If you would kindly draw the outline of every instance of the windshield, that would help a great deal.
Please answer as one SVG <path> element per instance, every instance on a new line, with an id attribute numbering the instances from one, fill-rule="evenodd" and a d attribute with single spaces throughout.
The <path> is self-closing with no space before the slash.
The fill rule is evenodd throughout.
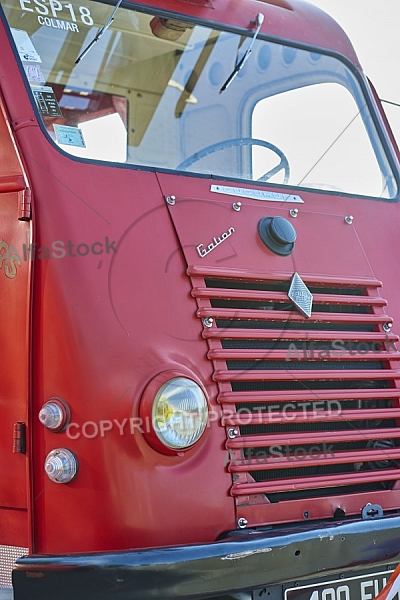
<path id="1" fill-rule="evenodd" d="M 33 96 L 47 132 L 58 146 L 68 153 L 82 158 L 255 182 L 313 188 L 392 199 L 398 193 L 395 181 L 361 88 L 352 72 L 343 62 L 331 56 L 260 39 L 253 30 L 241 35 L 187 22 L 119 7 L 113 16 L 114 6 L 85 0 L 85 4 L 55 0 L 7 0 L 3 5 Z M 235 70 L 245 56 L 241 69 Z"/>

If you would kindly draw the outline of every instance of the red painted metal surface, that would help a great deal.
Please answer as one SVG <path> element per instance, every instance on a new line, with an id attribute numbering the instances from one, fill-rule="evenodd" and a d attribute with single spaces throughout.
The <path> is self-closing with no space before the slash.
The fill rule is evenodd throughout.
<path id="1" fill-rule="evenodd" d="M 241 498 L 265 493 L 267 485 L 241 479 L 232 487 L 231 471 L 243 476 L 245 469 L 225 466 L 226 451 L 290 441 L 280 435 L 226 440 L 225 427 L 220 426 L 221 406 L 231 407 L 234 402 L 273 401 L 254 392 L 242 392 L 233 397 L 228 381 L 291 380 L 290 372 L 261 370 L 256 373 L 225 369 L 225 361 L 236 356 L 216 345 L 227 332 L 203 329 L 202 318 L 231 319 L 235 309 L 209 307 L 209 298 L 283 300 L 281 292 L 210 291 L 204 287 L 203 277 L 228 277 L 250 281 L 289 281 L 295 270 L 310 284 L 359 286 L 371 293 L 359 300 L 346 295 L 317 294 L 314 302 L 372 306 L 373 315 L 315 312 L 318 322 L 374 324 L 374 332 L 314 331 L 284 331 L 292 339 L 378 341 L 396 341 L 400 311 L 395 273 L 399 254 L 399 205 L 361 199 L 307 191 L 295 224 L 298 236 L 294 254 L 284 258 L 272 254 L 258 238 L 257 223 L 268 215 L 289 217 L 288 207 L 244 199 L 240 213 L 233 210 L 231 197 L 211 193 L 209 180 L 80 162 L 58 152 L 39 128 L 5 31 L 0 23 L 0 81 L 15 135 L 33 189 L 34 229 L 30 257 L 21 266 L 15 281 L 7 281 L 0 271 L 2 301 L 11 315 L 1 323 L 2 346 L 9 348 L 2 366 L 2 431 L 17 421 L 28 421 L 28 344 L 30 268 L 34 267 L 31 342 L 31 417 L 30 426 L 33 528 L 31 550 L 40 553 L 84 552 L 214 541 L 222 533 L 236 528 L 237 518 L 246 517 L 254 526 L 272 522 L 274 509 L 267 500 L 241 503 Z M 143 4 L 238 27 L 248 27 L 258 11 L 266 13 L 262 33 L 338 51 L 357 65 L 357 59 L 346 36 L 327 15 L 301 2 L 205 1 L 162 0 Z M 181 455 L 162 455 L 148 444 L 143 433 L 139 407 L 145 388 L 167 370 L 202 381 L 216 417 L 196 447 Z M 351 515 L 359 512 L 361 502 L 382 502 L 388 510 L 399 507 L 399 492 L 384 490 L 379 492 L 286 502 L 274 522 L 302 521 L 305 507 L 315 519 L 331 516 L 333 505 L 345 505 Z M 352 398 L 390 398 L 398 403 L 385 416 L 399 418 L 397 355 L 393 352 L 384 357 L 394 368 L 379 370 L 314 371 L 296 372 L 297 380 L 392 380 L 394 388 L 352 391 Z M 29 244 L 29 223 L 17 219 L 22 215 L 18 194 L 27 186 L 21 173 L 5 173 L 0 182 L 1 236 L 19 249 Z M 0 505 L 12 509 L 27 509 L 26 455 L 12 454 L 12 426 L 9 438 L 2 436 L 0 461 L 10 478 L 2 481 Z M 48 452 L 64 445 L 77 454 L 79 462 L 79 476 L 67 486 L 50 483 L 42 466 Z M 36 418 L 41 406 L 54 395 L 64 399 L 71 408 L 72 429 L 57 433 L 47 431 Z M 234 231 L 229 240 L 202 259 L 195 248 L 232 227 Z M 274 491 L 323 485 L 324 481 L 293 477 L 267 487 Z M 272 339 L 274 334 L 265 330 L 231 328 L 229 339 Z M 41 250 L 59 241 L 71 244 L 71 251 L 59 259 Z M 299 401 L 308 397 L 302 390 L 274 392 L 281 401 Z M 78 255 L 79 244 L 101 244 L 102 254 Z M 323 442 L 327 433 L 298 434 L 303 444 Z M 240 319 L 268 321 L 268 314 L 244 309 Z M 350 399 L 349 391 L 319 392 L 324 399 Z M 335 432 L 335 440 L 362 439 L 364 432 Z M 375 474 L 359 473 L 353 477 L 362 483 L 377 478 Z M 262 354 L 252 350 L 240 355 L 241 359 L 262 359 Z M 386 428 L 381 435 L 400 438 L 399 428 Z M 175 206 L 167 208 L 164 197 L 173 194 L 177 198 Z M 383 334 L 380 325 L 394 322 L 393 333 Z M 275 311 L 275 321 L 287 321 L 285 312 Z M 349 480 L 341 475 L 331 479 L 338 486 Z M 354 227 L 345 224 L 344 216 L 354 215 Z M 293 313 L 290 320 L 297 324 L 305 319 Z M 394 469 L 381 480 L 399 477 Z M 362 418 L 360 412 L 350 411 L 352 419 Z M 398 449 L 390 449 L 390 457 L 398 458 Z M 341 455 L 342 462 L 350 462 L 350 455 Z M 8 284 L 17 282 L 16 295 Z M 26 538 L 12 541 L 24 546 Z M 385 285 L 380 298 L 379 280 Z"/>
<path id="2" fill-rule="evenodd" d="M 354 357 L 345 352 L 338 357 L 330 356 L 331 366 L 323 366 L 326 357 L 316 357 L 322 368 L 299 370 L 299 361 L 292 357 L 286 368 L 274 369 L 273 361 L 287 361 L 287 350 L 246 349 L 242 346 L 221 347 L 220 342 L 255 340 L 261 342 L 284 340 L 298 343 L 299 349 L 304 341 L 372 341 L 386 345 L 394 334 L 397 339 L 395 290 L 374 263 L 384 251 L 370 252 L 372 236 L 364 228 L 372 225 L 364 216 L 365 199 L 352 200 L 332 197 L 325 203 L 321 194 L 300 193 L 306 205 L 299 207 L 299 217 L 293 221 L 298 236 L 293 254 L 288 257 L 278 257 L 265 248 L 258 237 L 257 224 L 265 216 L 289 216 L 289 209 L 283 206 L 243 198 L 240 213 L 233 209 L 234 199 L 210 192 L 210 183 L 203 181 L 190 190 L 190 180 L 161 175 L 160 180 L 164 194 L 176 196 L 176 204 L 169 208 L 184 251 L 193 286 L 192 295 L 197 299 L 199 319 L 214 318 L 212 327 L 204 327 L 203 335 L 210 343 L 209 357 L 214 363 L 214 379 L 219 385 L 220 393 L 218 399 L 224 407 L 224 426 L 236 429 L 226 443 L 230 459 L 228 469 L 237 476 L 230 493 L 236 498 L 238 517 L 244 518 L 252 525 L 290 522 L 306 518 L 327 518 L 339 506 L 349 514 L 357 514 L 368 495 L 358 493 L 358 505 L 351 494 L 344 497 L 340 492 L 342 486 L 351 484 L 363 486 L 372 481 L 397 480 L 393 470 L 373 474 L 366 471 L 352 474 L 308 477 L 290 474 L 296 467 L 311 468 L 325 465 L 363 463 L 365 452 L 352 451 L 352 457 L 342 452 L 295 464 L 290 448 L 286 461 L 274 464 L 266 454 L 269 448 L 306 447 L 313 444 L 321 448 L 328 438 L 330 443 L 351 443 L 368 439 L 398 439 L 398 429 L 335 431 L 337 415 L 329 415 L 330 428 L 325 431 L 290 432 L 247 435 L 240 430 L 259 426 L 261 422 L 271 427 L 277 424 L 287 425 L 287 415 L 280 412 L 249 414 L 246 408 L 256 403 L 273 406 L 279 402 L 323 402 L 335 400 L 341 402 L 344 418 L 356 423 L 363 413 L 348 411 L 345 403 L 364 398 L 392 398 L 394 412 L 391 417 L 398 419 L 398 354 L 391 346 L 388 353 L 368 354 L 368 360 L 386 361 L 391 368 L 378 369 L 335 368 L 342 360 L 359 362 L 360 355 Z M 308 285 L 342 286 L 343 293 L 336 293 L 337 312 L 314 312 L 303 330 L 297 331 L 294 326 L 305 322 L 304 317 L 292 311 L 237 308 L 234 302 L 283 302 L 281 293 L 268 290 L 268 282 L 289 282 L 296 270 Z M 316 392 L 300 390 L 242 391 L 237 386 L 272 382 L 290 385 L 294 381 L 314 384 Z M 277 504 L 267 499 L 272 495 L 324 488 L 328 485 L 337 488 L 331 499 L 317 493 L 318 498 L 288 499 Z M 373 381 L 387 382 L 389 389 L 321 390 L 316 383 L 343 384 L 356 381 L 367 386 Z M 388 508 L 400 501 L 395 487 L 390 491 L 370 491 L 368 496 Z M 232 229 L 232 234 L 205 256 L 199 255 L 198 248 L 207 247 L 209 241 Z M 258 482 L 254 481 L 255 473 L 271 473 L 283 468 L 288 470 L 285 477 Z M 370 307 L 366 314 L 341 312 L 341 304 Z M 243 459 L 242 451 L 253 448 L 261 451 L 260 458 L 252 460 Z M 332 304 L 331 294 L 315 293 L 314 303 L 322 306 L 327 299 Z M 346 286 L 365 290 L 364 295 L 344 297 Z M 368 203 L 369 214 L 382 215 L 382 204 Z M 346 228 L 345 214 L 354 214 L 355 229 Z M 385 211 L 397 220 L 397 206 L 384 205 Z M 383 333 L 381 326 L 393 320 L 394 326 L 391 333 Z M 372 331 L 357 331 L 357 325 L 373 325 Z M 305 414 L 296 412 L 289 415 L 298 423 Z M 252 365 L 235 367 L 235 361 L 253 361 Z M 310 325 L 322 327 L 331 325 L 334 331 L 317 330 Z M 271 320 L 283 329 L 267 329 Z M 238 282 L 246 282 L 245 289 L 235 289 Z M 352 331 L 343 331 L 340 324 L 348 324 Z M 237 404 L 242 407 L 243 414 L 236 414 Z M 253 288 L 263 282 L 263 292 Z M 272 360 L 267 371 L 262 365 Z M 307 423 L 316 422 L 312 414 Z M 227 370 L 225 361 L 232 362 Z"/>
<path id="3" fill-rule="evenodd" d="M 28 542 L 28 525 L 27 512 L 29 504 L 29 492 L 28 459 L 25 440 L 18 447 L 20 451 L 16 453 L 16 429 L 24 429 L 28 421 L 29 369 L 30 279 L 30 266 L 22 262 L 17 249 L 30 239 L 30 223 L 20 220 L 20 191 L 26 189 L 27 181 L 7 122 L 3 104 L 0 102 L 0 292 L 2 311 L 2 318 L 0 322 L 0 343 L 3 350 L 0 371 L 0 427 L 2 434 L 0 438 L 0 520 L 14 526 L 1 526 L 0 531 L 0 544 L 10 544 L 26 546 Z"/>
<path id="4" fill-rule="evenodd" d="M 44 200 L 36 205 L 39 228 L 36 246 L 50 246 L 53 240 L 71 240 L 74 244 L 101 242 L 107 237 L 117 242 L 114 256 L 67 257 L 59 261 L 37 262 L 35 286 L 37 318 L 34 329 L 37 375 L 34 379 L 35 416 L 45 400 L 55 395 L 64 398 L 71 406 L 71 420 L 80 427 L 70 431 L 77 439 L 70 439 L 66 433 L 55 434 L 47 431 L 35 420 L 37 461 L 35 465 L 34 505 L 36 516 L 36 548 L 43 552 L 98 550 L 164 545 L 214 539 L 224 530 L 234 527 L 234 510 L 228 495 L 230 476 L 213 468 L 223 442 L 223 432 L 210 427 L 196 448 L 181 457 L 162 456 L 149 446 L 138 428 L 131 429 L 130 419 L 139 424 L 139 403 L 145 387 L 158 373 L 168 370 L 187 370 L 203 381 L 215 410 L 215 390 L 194 306 L 188 310 L 190 291 L 174 235 L 168 223 L 163 199 L 153 174 L 75 163 L 51 150 L 51 174 L 40 165 L 30 164 L 32 176 L 37 182 L 37 195 Z M 66 446 L 77 454 L 79 461 L 79 477 L 67 486 L 50 485 L 43 471 L 43 460 L 48 452 L 57 446 Z M 67 505 L 70 517 L 54 528 L 53 523 L 60 506 Z M 96 434 L 95 425 L 84 426 L 90 421 L 100 428 L 103 421 L 112 421 L 112 431 Z M 27 144 L 32 148 L 39 140 L 26 129 Z M 131 189 L 137 197 L 146 201 L 133 202 Z M 48 153 L 47 141 L 43 140 L 41 148 Z M 59 182 L 63 183 L 64 193 L 59 194 Z M 103 181 L 100 189 L 94 182 Z"/>

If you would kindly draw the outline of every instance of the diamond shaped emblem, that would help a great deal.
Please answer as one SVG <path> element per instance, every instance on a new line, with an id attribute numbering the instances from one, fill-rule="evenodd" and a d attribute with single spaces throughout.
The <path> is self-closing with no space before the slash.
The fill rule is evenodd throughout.
<path id="1" fill-rule="evenodd" d="M 313 297 L 310 291 L 301 278 L 297 272 L 293 276 L 288 294 L 289 297 L 302 315 L 308 318 L 311 318 Z"/>

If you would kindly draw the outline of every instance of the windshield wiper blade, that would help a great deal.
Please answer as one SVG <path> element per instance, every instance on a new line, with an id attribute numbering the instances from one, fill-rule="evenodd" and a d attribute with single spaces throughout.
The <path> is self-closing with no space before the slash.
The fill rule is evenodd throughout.
<path id="1" fill-rule="evenodd" d="M 78 64 L 86 55 L 94 45 L 102 36 L 112 23 L 114 19 L 115 14 L 122 2 L 122 0 L 118 0 L 110 16 L 105 24 L 98 32 L 92 41 L 88 45 L 81 53 L 76 60 L 74 64 Z"/>
<path id="2" fill-rule="evenodd" d="M 235 65 L 234 69 L 220 89 L 220 93 L 224 92 L 229 86 L 243 67 L 247 61 L 252 51 L 253 46 L 256 40 L 261 28 L 262 24 L 264 20 L 264 15 L 261 13 L 259 13 L 256 18 L 255 22 L 256 28 L 252 39 L 249 47 L 246 51 L 241 59 Z"/>

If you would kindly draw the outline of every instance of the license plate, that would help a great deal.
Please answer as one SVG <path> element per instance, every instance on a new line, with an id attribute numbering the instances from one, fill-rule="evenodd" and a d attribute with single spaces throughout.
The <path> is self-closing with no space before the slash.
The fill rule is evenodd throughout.
<path id="1" fill-rule="evenodd" d="M 393 570 L 334 580 L 327 582 L 289 588 L 285 590 L 284 600 L 373 600 L 385 586 L 393 571 Z"/>

